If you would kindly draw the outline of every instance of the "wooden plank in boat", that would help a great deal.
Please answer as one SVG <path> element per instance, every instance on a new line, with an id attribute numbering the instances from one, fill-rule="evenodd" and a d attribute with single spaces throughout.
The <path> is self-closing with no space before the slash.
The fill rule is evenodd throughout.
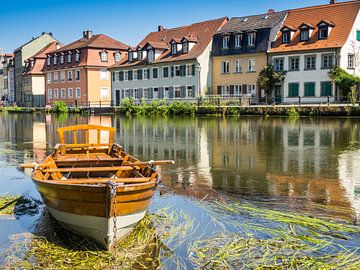
<path id="1" fill-rule="evenodd" d="M 97 153 L 96 155 L 99 160 L 102 161 L 113 161 L 120 160 L 119 158 L 115 158 L 103 153 Z"/>
<path id="2" fill-rule="evenodd" d="M 54 183 L 63 184 L 98 184 L 96 183 L 103 184 L 112 181 L 116 183 L 142 183 L 147 182 L 152 178 L 148 177 L 139 177 L 135 178 L 122 178 L 118 179 L 110 178 L 101 178 L 97 179 L 91 178 L 76 178 L 73 180 L 67 180 L 53 181 Z"/>
<path id="3" fill-rule="evenodd" d="M 45 172 L 51 172 L 49 173 L 58 172 L 94 172 L 113 171 L 120 171 L 118 170 L 126 171 L 130 171 L 134 169 L 133 167 L 129 166 L 114 166 L 112 167 L 86 167 L 66 168 L 56 168 L 46 169 L 42 171 Z"/>
<path id="4" fill-rule="evenodd" d="M 90 155 L 83 154 L 79 154 L 78 157 L 78 159 L 76 160 L 80 161 L 84 160 L 89 161 L 98 161 L 98 159 L 96 155 L 94 154 L 88 154 Z"/>

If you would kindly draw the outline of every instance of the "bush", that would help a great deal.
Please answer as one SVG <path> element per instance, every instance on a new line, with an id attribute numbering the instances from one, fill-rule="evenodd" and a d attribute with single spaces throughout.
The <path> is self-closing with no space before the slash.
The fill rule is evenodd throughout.
<path id="1" fill-rule="evenodd" d="M 53 104 L 54 107 L 54 111 L 60 113 L 66 113 L 68 112 L 68 108 L 65 102 L 63 101 L 55 101 Z"/>
<path id="2" fill-rule="evenodd" d="M 288 112 L 287 112 L 289 117 L 291 118 L 295 118 L 299 117 L 299 113 L 298 112 L 294 106 L 292 106 Z"/>
<path id="3" fill-rule="evenodd" d="M 195 104 L 184 102 L 173 102 L 168 106 L 168 110 L 169 114 L 174 115 L 178 115 L 185 114 L 190 115 L 195 114 L 197 110 L 197 106 Z"/>

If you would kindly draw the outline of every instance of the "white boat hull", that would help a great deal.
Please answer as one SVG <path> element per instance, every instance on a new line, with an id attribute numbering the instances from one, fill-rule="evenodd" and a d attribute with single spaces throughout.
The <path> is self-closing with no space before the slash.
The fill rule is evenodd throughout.
<path id="1" fill-rule="evenodd" d="M 108 250 L 115 244 L 114 241 L 114 217 L 108 218 L 74 214 L 61 211 L 48 207 L 51 214 L 56 220 L 67 228 L 80 234 L 90 238 Z M 142 211 L 137 213 L 123 216 L 116 216 L 116 241 L 119 241 L 133 230 L 138 222 L 144 217 L 146 211 Z"/>

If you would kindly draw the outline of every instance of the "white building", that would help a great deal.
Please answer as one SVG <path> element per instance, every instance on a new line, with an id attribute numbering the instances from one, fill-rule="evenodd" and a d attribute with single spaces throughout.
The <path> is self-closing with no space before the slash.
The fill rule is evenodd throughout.
<path id="1" fill-rule="evenodd" d="M 160 25 L 158 31 L 149 33 L 139 44 L 136 48 L 129 48 L 127 58 L 123 59 L 117 64 L 111 67 L 112 75 L 112 96 L 114 105 L 119 105 L 122 99 L 126 97 L 134 98 L 138 102 L 142 99 L 149 101 L 155 99 L 184 100 L 192 100 L 206 93 L 211 84 L 211 73 L 210 53 L 212 45 L 212 37 L 221 26 L 227 22 L 227 18 L 221 18 L 219 19 L 197 23 L 191 25 L 170 29 L 165 29 Z"/>
<path id="2" fill-rule="evenodd" d="M 275 97 L 281 97 L 283 103 L 322 103 L 336 101 L 342 101 L 344 94 L 339 91 L 332 82 L 329 76 L 329 72 L 332 68 L 340 67 L 355 75 L 360 75 L 360 16 L 359 11 L 360 5 L 360 1 L 351 1 L 290 10 L 282 28 L 279 32 L 277 38 L 269 52 L 269 62 L 274 65 L 275 70 L 280 71 L 287 71 L 285 79 L 283 83 L 276 86 L 274 90 Z"/>

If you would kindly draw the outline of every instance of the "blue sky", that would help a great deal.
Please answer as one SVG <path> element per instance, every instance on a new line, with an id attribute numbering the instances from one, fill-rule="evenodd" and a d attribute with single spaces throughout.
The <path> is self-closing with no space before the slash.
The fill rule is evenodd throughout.
<path id="1" fill-rule="evenodd" d="M 89 0 L 59 0 L 1 0 L 0 11 L 1 24 L 0 31 L 0 47 L 5 52 L 11 52 L 33 37 L 37 36 L 44 31 L 53 33 L 55 38 L 65 44 L 79 38 L 85 29 L 89 29 L 96 33 L 103 33 L 130 45 L 136 45 L 149 31 L 155 31 L 160 24 L 168 28 L 189 24 L 200 21 L 226 16 L 231 17 L 262 13 L 271 8 L 277 11 L 292 8 L 328 3 L 330 0 L 304 0 L 300 1 L 278 0 L 219 0 L 215 1 L 211 0 L 153 1 L 135 0 L 131 1 Z"/>

